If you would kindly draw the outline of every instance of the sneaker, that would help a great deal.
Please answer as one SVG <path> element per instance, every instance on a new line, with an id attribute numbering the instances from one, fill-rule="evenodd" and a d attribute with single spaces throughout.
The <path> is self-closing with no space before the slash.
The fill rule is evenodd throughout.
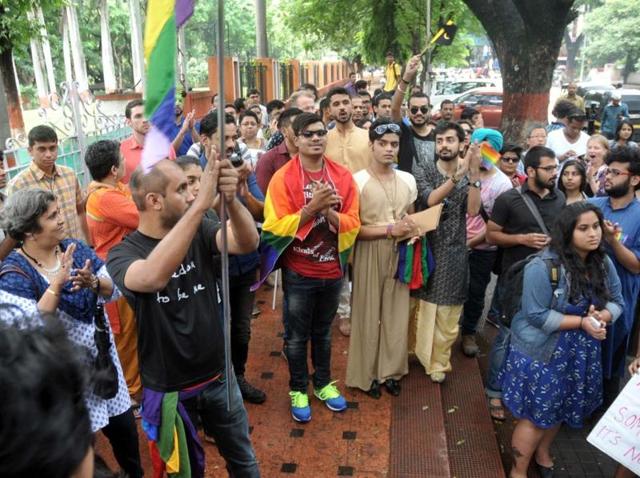
<path id="1" fill-rule="evenodd" d="M 250 403 L 258 404 L 262 404 L 266 399 L 266 395 L 263 391 L 258 389 L 247 382 L 244 376 L 240 375 L 241 376 L 237 376 L 237 380 L 242 396 L 244 400 Z"/>
<path id="2" fill-rule="evenodd" d="M 345 399 L 340 393 L 335 385 L 334 386 L 335 381 L 328 384 L 320 389 L 314 389 L 314 394 L 319 400 L 323 401 L 328 408 L 333 411 L 338 412 L 343 411 L 347 408 L 347 404 Z"/>
<path id="3" fill-rule="evenodd" d="M 305 393 L 297 391 L 290 391 L 289 394 L 291 398 L 291 412 L 292 416 L 295 421 L 305 423 L 311 421 L 311 409 L 309 405 L 308 395 Z"/>
<path id="4" fill-rule="evenodd" d="M 430 374 L 431 381 L 435 383 L 443 383 L 445 380 L 446 376 L 444 372 L 434 372 Z"/>
<path id="5" fill-rule="evenodd" d="M 462 335 L 462 348 L 464 355 L 471 358 L 476 356 L 479 352 L 479 348 L 476 342 L 475 335 Z"/>

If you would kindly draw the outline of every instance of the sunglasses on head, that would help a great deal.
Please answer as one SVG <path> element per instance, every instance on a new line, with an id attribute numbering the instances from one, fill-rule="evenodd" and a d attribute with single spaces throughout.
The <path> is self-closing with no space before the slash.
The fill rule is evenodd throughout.
<path id="1" fill-rule="evenodd" d="M 417 114 L 419 110 L 422 114 L 426 114 L 430 109 L 430 107 L 428 106 L 424 106 L 416 107 L 418 106 L 414 106 L 410 108 L 411 115 L 412 114 Z"/>
<path id="2" fill-rule="evenodd" d="M 316 135 L 320 138 L 326 136 L 328 132 L 326 129 L 322 129 L 318 130 L 305 130 L 299 134 L 305 138 L 310 139 L 315 135 Z"/>
<path id="3" fill-rule="evenodd" d="M 374 129 L 374 132 L 378 135 L 383 135 L 389 132 L 399 134 L 401 129 L 400 130 L 400 126 L 394 123 L 389 123 L 385 124 L 379 125 Z"/>

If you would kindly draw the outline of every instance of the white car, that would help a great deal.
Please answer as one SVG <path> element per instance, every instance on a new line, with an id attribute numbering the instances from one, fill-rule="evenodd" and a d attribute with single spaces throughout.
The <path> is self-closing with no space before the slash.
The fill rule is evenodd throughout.
<path id="1" fill-rule="evenodd" d="M 434 110 L 439 110 L 441 102 L 445 100 L 453 100 L 465 92 L 474 88 L 501 87 L 502 83 L 500 79 L 488 79 L 478 78 L 480 79 L 456 80 L 438 80 L 435 84 L 430 99 Z"/>

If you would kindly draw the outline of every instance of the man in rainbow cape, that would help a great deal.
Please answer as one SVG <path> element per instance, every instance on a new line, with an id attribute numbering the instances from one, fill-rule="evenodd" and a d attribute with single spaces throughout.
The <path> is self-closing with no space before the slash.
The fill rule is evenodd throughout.
<path id="1" fill-rule="evenodd" d="M 311 341 L 314 395 L 331 410 L 338 412 L 346 409 L 346 402 L 331 379 L 331 324 L 337 310 L 344 268 L 360 228 L 358 192 L 351 173 L 325 156 L 327 130 L 319 117 L 311 113 L 303 113 L 296 117 L 293 126 L 298 154 L 276 172 L 269 184 L 265 204 L 263 229 L 261 239 L 262 259 L 260 281 L 253 288 L 258 287 L 278 264 L 283 269 L 285 346 L 290 374 L 291 413 L 295 421 L 307 422 L 312 418 L 307 392 L 309 373 L 307 365 L 307 343 Z"/>

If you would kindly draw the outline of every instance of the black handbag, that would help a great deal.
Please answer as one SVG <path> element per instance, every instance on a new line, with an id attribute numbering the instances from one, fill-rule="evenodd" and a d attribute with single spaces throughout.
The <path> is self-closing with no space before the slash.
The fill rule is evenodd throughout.
<path id="1" fill-rule="evenodd" d="M 99 397 L 105 399 L 112 399 L 117 393 L 119 384 L 117 371 L 110 354 L 111 342 L 104 312 L 104 306 L 101 304 L 96 304 L 94 316 L 94 326 L 95 324 L 94 338 L 98 353 L 94 361 L 91 379 L 94 393 Z"/>

